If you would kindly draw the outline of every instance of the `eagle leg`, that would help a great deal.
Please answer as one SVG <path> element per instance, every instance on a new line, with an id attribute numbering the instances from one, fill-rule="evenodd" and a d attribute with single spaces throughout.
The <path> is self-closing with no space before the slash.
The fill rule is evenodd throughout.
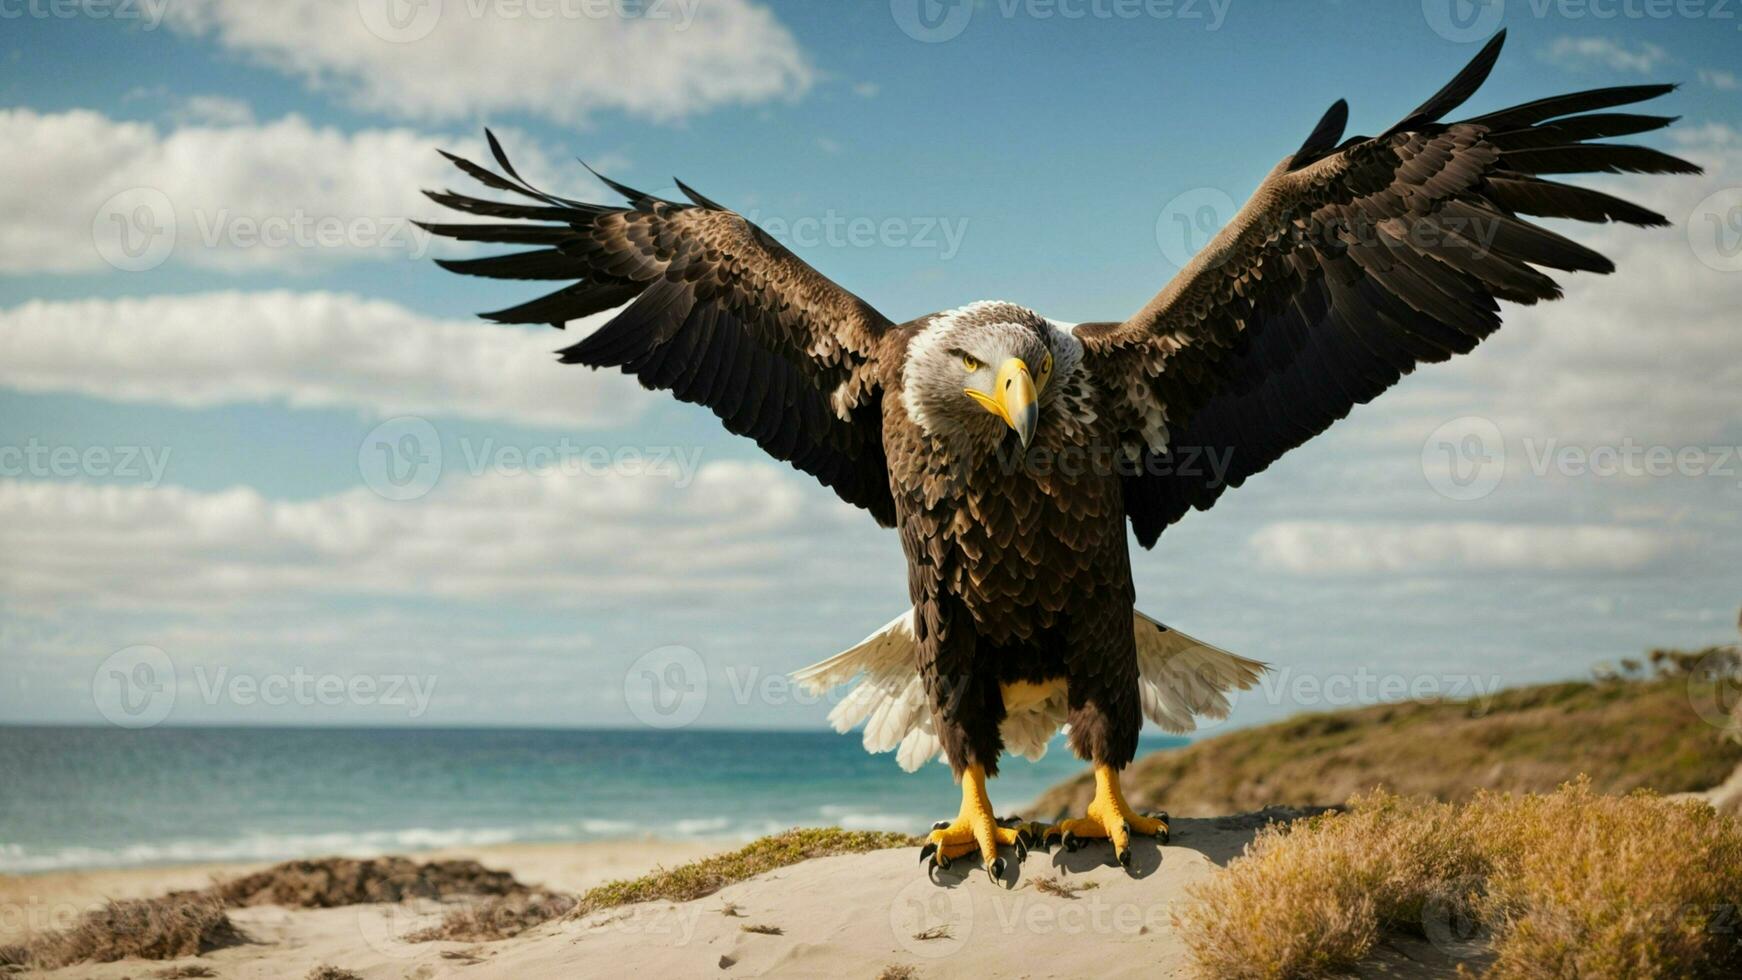
<path id="1" fill-rule="evenodd" d="M 1133 835 L 1157 837 L 1165 844 L 1169 838 L 1168 819 L 1166 813 L 1140 814 L 1132 810 L 1122 793 L 1118 771 L 1109 766 L 1097 764 L 1095 768 L 1096 791 L 1084 817 L 1064 820 L 1046 829 L 1042 838 L 1049 844 L 1058 839 L 1070 850 L 1076 850 L 1082 840 L 1105 839 L 1113 844 L 1115 855 L 1121 865 L 1129 870 L 1131 866 L 1130 840 Z"/>
<path id="2" fill-rule="evenodd" d="M 927 836 L 927 842 L 921 850 L 921 861 L 940 869 L 947 869 L 955 859 L 979 852 L 990 876 L 996 881 L 1001 879 L 1007 866 L 1004 858 L 998 855 L 998 846 L 1016 847 L 1019 861 L 1026 856 L 1026 845 L 1016 829 L 1003 826 L 994 813 L 986 790 L 986 775 L 982 766 L 976 764 L 966 767 L 962 777 L 962 805 L 955 820 L 935 827 Z"/>

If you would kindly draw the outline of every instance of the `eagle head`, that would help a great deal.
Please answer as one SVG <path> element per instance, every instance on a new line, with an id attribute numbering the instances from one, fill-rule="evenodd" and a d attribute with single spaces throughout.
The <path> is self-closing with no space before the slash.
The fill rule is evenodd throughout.
<path id="1" fill-rule="evenodd" d="M 1055 399 L 1057 375 L 1077 361 L 1069 336 L 1033 311 L 1008 302 L 981 302 L 934 316 L 910 342 L 904 367 L 902 395 L 907 412 L 927 434 L 960 448 L 990 449 L 1013 432 L 1025 448 L 1033 439 L 1048 405 Z"/>

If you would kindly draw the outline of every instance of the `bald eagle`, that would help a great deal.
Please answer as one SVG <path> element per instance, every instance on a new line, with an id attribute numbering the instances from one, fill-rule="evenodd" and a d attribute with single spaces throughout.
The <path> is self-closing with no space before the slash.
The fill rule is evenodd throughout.
<path id="1" fill-rule="evenodd" d="M 1655 130 L 1673 119 L 1608 110 L 1668 93 L 1673 85 L 1631 85 L 1555 96 L 1456 122 L 1440 121 L 1480 86 L 1500 54 L 1502 31 L 1442 90 L 1380 136 L 1342 139 L 1348 107 L 1335 102 L 1296 151 L 1273 168 L 1241 211 L 1148 304 L 1125 321 L 1062 326 L 1012 302 L 980 302 L 898 324 L 811 268 L 742 216 L 677 182 L 688 203 L 666 201 L 601 177 L 629 206 L 603 206 L 541 192 L 517 174 L 493 134 L 485 134 L 500 173 L 444 153 L 466 175 L 519 201 L 427 192 L 438 204 L 497 222 L 423 225 L 448 239 L 529 246 L 509 254 L 440 262 L 450 271 L 489 278 L 564 281 L 562 289 L 484 317 L 497 322 L 554 324 L 621 308 L 609 322 L 560 353 L 561 362 L 617 369 L 716 413 L 726 428 L 806 473 L 901 536 L 913 607 L 860 645 L 798 675 L 818 690 L 861 679 L 833 715 L 841 729 L 865 721 L 867 748 L 893 750 L 908 769 L 941 754 L 963 787 L 960 813 L 933 830 L 920 858 L 935 867 L 977 852 L 995 880 L 1007 869 L 997 848 L 1105 838 L 1128 868 L 1132 835 L 1166 836 L 1166 814 L 1136 814 L 1122 795 L 1118 774 L 1133 758 L 1144 715 L 1173 730 L 1190 729 L 1193 715 L 1227 712 L 1226 692 L 1252 684 L 1264 666 L 1195 641 L 1135 611 L 1126 523 L 1145 549 L 1191 509 L 1201 510 L 1423 364 L 1467 352 L 1501 325 L 1498 300 L 1530 305 L 1562 294 L 1546 270 L 1610 272 L 1605 257 L 1520 216 L 1664 226 L 1663 216 L 1605 193 L 1549 179 L 1564 173 L 1698 174 L 1697 166 L 1647 147 L 1595 141 Z M 1094 765 L 1097 793 L 1082 818 L 1010 827 L 995 817 L 985 788 L 1006 748 L 1035 755 L 1064 726 L 1073 752 Z"/>

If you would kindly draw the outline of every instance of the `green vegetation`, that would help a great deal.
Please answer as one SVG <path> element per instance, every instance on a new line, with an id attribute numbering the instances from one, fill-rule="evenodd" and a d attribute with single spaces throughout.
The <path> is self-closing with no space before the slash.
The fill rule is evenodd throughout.
<path id="1" fill-rule="evenodd" d="M 1599 792 L 1622 793 L 1645 787 L 1665 793 L 1703 790 L 1719 784 L 1742 762 L 1742 745 L 1710 719 L 1732 674 L 1713 676 L 1711 658 L 1661 651 L 1652 658 L 1660 672 L 1656 676 L 1548 684 L 1501 691 L 1480 700 L 1399 703 L 1299 716 L 1285 721 L 1212 737 L 1183 749 L 1158 752 L 1137 760 L 1124 776 L 1126 794 L 1135 806 L 1206 815 L 1251 811 L 1277 801 L 1297 805 L 1333 805 L 1380 784 L 1400 793 L 1453 801 L 1470 800 L 1480 789 L 1542 793 L 1584 773 Z M 1082 811 L 1093 793 L 1088 774 L 1048 790 L 1031 814 L 1042 818 Z"/>
<path id="2" fill-rule="evenodd" d="M 622 905 L 659 900 L 681 902 L 710 895 L 727 886 L 769 871 L 813 858 L 919 845 L 922 839 L 897 832 L 846 831 L 835 828 L 794 829 L 755 841 L 737 851 L 705 858 L 671 869 L 661 869 L 637 879 L 610 882 L 583 893 L 571 915 L 580 916 Z"/>
<path id="3" fill-rule="evenodd" d="M 1742 823 L 1695 801 L 1669 802 L 1644 790 L 1627 796 L 1603 796 L 1582 779 L 1545 796 L 1479 792 L 1464 805 L 1376 793 L 1351 800 L 1347 810 L 1265 829 L 1242 856 L 1191 892 L 1200 901 L 1175 913 L 1175 923 L 1203 975 L 1221 978 L 1310 978 L 1342 973 L 1361 961 L 1388 929 L 1424 937 L 1443 952 L 1498 978 L 1581 977 L 1735 976 L 1742 967 L 1742 938 L 1736 926 L 1736 903 L 1742 892 Z"/>

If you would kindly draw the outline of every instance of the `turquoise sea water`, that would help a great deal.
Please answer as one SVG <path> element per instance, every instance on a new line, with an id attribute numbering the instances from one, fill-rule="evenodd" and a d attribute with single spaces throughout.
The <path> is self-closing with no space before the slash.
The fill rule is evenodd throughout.
<path id="1" fill-rule="evenodd" d="M 913 775 L 901 772 L 891 755 L 869 756 L 853 736 L 822 732 L 162 728 L 131 731 L 111 728 L 0 727 L 0 873 L 212 861 L 272 860 L 332 853 L 362 855 L 421 848 L 514 842 L 605 839 L 642 833 L 681 838 L 748 838 L 798 825 L 917 831 L 955 812 L 960 798 L 946 767 L 932 762 Z M 991 791 L 1001 812 L 1016 812 L 1050 785 L 1082 769 L 1060 739 L 1040 763 L 1008 758 Z M 1183 739 L 1146 737 L 1143 752 L 1185 744 Z"/>

